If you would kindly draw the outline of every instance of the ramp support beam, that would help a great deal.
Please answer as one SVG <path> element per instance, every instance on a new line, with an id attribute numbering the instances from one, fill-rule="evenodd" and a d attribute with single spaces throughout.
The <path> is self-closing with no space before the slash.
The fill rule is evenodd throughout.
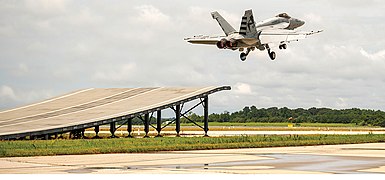
<path id="1" fill-rule="evenodd" d="M 144 125 L 145 137 L 144 135 L 145 138 L 149 137 L 148 132 L 149 134 L 149 124 L 150 118 L 149 117 L 149 113 L 147 113 L 146 112 L 144 121 Z"/>
<path id="2" fill-rule="evenodd" d="M 207 135 L 209 129 L 208 126 L 208 113 L 209 115 L 208 110 L 208 96 L 204 97 L 204 104 L 203 102 L 204 110 L 204 127 L 205 135 L 203 136 L 208 137 L 208 133 Z"/>
<path id="3" fill-rule="evenodd" d="M 157 128 L 156 129 L 158 133 L 156 137 L 162 137 L 160 133 L 162 129 L 161 122 L 161 110 L 157 110 Z"/>

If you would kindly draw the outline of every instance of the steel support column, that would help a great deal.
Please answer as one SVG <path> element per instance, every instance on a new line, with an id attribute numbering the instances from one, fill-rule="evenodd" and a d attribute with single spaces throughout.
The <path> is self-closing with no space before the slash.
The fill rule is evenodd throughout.
<path id="1" fill-rule="evenodd" d="M 179 137 L 180 135 L 180 124 L 181 110 L 180 111 L 181 107 L 179 103 L 178 106 L 177 104 L 175 109 L 176 117 L 176 121 L 175 119 L 176 127 L 176 134 L 177 132 L 176 136 Z"/>
<path id="2" fill-rule="evenodd" d="M 81 129 L 81 138 L 84 139 L 85 137 L 85 129 Z"/>
<path id="3" fill-rule="evenodd" d="M 94 127 L 95 134 L 97 134 L 92 138 L 99 138 L 98 134 L 100 130 L 100 129 L 99 125 L 98 125 Z"/>
<path id="4" fill-rule="evenodd" d="M 115 122 L 111 122 L 110 125 L 110 130 L 111 136 L 109 137 L 113 138 L 116 138 L 115 134 L 116 128 L 116 126 Z"/>
<path id="5" fill-rule="evenodd" d="M 161 110 L 158 110 L 157 113 L 157 128 L 156 129 L 158 133 L 156 137 L 162 137 L 160 133 L 162 129 L 161 122 Z"/>
<path id="6" fill-rule="evenodd" d="M 133 118 L 131 117 L 129 118 L 128 118 L 127 122 L 127 126 L 128 136 L 126 136 L 130 138 L 134 136 L 131 135 L 132 131 L 132 122 Z"/>
<path id="7" fill-rule="evenodd" d="M 209 135 L 207 134 L 209 129 L 208 126 L 208 96 L 207 96 L 205 97 L 204 98 L 204 103 L 203 101 L 204 111 L 204 127 L 205 135 L 203 136 L 207 137 Z"/>
<path id="8" fill-rule="evenodd" d="M 150 121 L 149 123 L 150 120 L 148 112 L 147 114 L 145 114 L 144 122 L 144 126 L 145 136 L 144 137 L 146 138 L 150 136 L 148 136 L 149 130 L 149 125 Z"/>

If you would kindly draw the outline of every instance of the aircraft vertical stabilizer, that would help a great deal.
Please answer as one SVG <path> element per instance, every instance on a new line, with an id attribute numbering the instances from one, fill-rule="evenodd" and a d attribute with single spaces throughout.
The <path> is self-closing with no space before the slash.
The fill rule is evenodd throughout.
<path id="1" fill-rule="evenodd" d="M 211 14 L 213 18 L 213 19 L 217 20 L 217 21 L 226 35 L 227 36 L 237 31 L 221 16 L 217 11 L 213 12 Z"/>
<path id="2" fill-rule="evenodd" d="M 255 22 L 253 16 L 252 10 L 246 10 L 244 16 L 242 18 L 239 33 L 240 34 L 246 37 L 255 37 L 257 33 L 257 28 L 256 30 Z"/>

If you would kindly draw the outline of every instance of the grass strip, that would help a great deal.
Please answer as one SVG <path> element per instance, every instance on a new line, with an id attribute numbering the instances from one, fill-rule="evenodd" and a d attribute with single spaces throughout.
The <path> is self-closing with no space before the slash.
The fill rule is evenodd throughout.
<path id="1" fill-rule="evenodd" d="M 256 127 L 287 127 L 289 123 L 288 122 L 278 123 L 255 122 L 238 123 L 236 122 L 209 122 L 209 125 L 212 126 L 242 126 L 251 127 L 249 126 Z M 298 123 L 297 125 L 301 127 L 358 127 L 367 128 L 370 126 L 360 126 L 353 123 L 346 124 L 340 123 Z M 195 124 L 189 123 L 182 123 L 181 126 L 192 126 Z M 203 125 L 203 123 L 198 122 L 198 124 Z M 297 123 L 293 123 L 291 124 L 295 124 Z"/>
<path id="2" fill-rule="evenodd" d="M 40 156 L 63 155 L 86 154 L 117 153 L 143 153 L 161 151 L 174 151 L 197 150 L 220 149 L 249 148 L 277 147 L 296 146 L 319 145 L 346 144 L 368 143 L 385 142 L 385 134 L 367 134 L 365 135 L 282 135 L 248 136 L 214 137 L 174 137 L 152 138 L 128 138 L 106 139 L 89 139 L 67 140 L 41 140 L 19 141 L 0 141 L 0 157 Z"/>

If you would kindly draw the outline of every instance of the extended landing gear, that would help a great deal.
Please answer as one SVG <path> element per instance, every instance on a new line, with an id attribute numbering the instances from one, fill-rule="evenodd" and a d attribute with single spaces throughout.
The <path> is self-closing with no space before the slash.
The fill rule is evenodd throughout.
<path id="1" fill-rule="evenodd" d="M 266 45 L 266 48 L 268 52 L 268 54 L 271 60 L 275 60 L 276 56 L 276 54 L 273 50 L 272 52 L 268 45 Z"/>
<path id="2" fill-rule="evenodd" d="M 245 61 L 247 56 L 247 54 L 243 52 L 240 54 L 240 57 L 241 61 Z"/>
<path id="3" fill-rule="evenodd" d="M 275 60 L 276 56 L 276 53 L 273 51 L 270 52 L 270 49 L 268 53 L 271 60 Z"/>
<path id="4" fill-rule="evenodd" d="M 286 49 L 287 47 L 287 45 L 285 44 L 281 44 L 280 46 L 279 44 L 279 49 Z"/>
<path id="5" fill-rule="evenodd" d="M 248 55 L 250 51 L 255 50 L 251 48 L 247 48 L 246 53 L 244 52 L 241 53 L 240 56 L 241 61 L 245 61 L 247 57 L 247 55 Z"/>

